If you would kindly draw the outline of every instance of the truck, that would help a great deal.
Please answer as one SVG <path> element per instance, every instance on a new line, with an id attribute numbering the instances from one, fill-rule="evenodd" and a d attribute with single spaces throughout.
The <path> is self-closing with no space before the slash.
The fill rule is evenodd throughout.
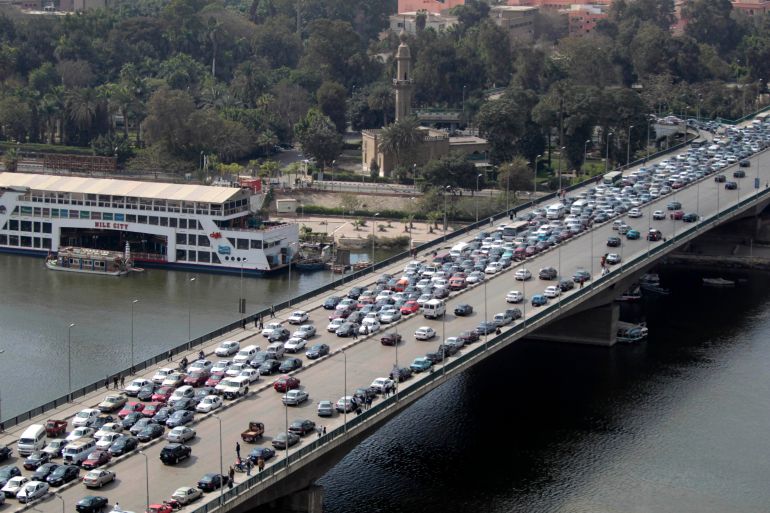
<path id="1" fill-rule="evenodd" d="M 264 424 L 260 422 L 254 421 L 250 421 L 247 430 L 241 433 L 241 437 L 244 442 L 250 443 L 254 443 L 262 437 L 264 432 Z"/>
<path id="2" fill-rule="evenodd" d="M 48 419 L 45 425 L 46 436 L 53 438 L 59 437 L 65 433 L 67 428 L 67 424 L 68 424 L 66 420 Z"/>

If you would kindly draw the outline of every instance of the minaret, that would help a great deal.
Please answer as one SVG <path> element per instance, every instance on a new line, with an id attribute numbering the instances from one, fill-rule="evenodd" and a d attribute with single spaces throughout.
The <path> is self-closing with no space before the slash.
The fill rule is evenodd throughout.
<path id="1" fill-rule="evenodd" d="M 406 43 L 407 39 L 406 31 L 402 30 L 399 36 L 400 44 L 396 52 L 397 70 L 397 76 L 393 81 L 395 89 L 395 117 L 397 122 L 411 115 L 411 108 L 413 83 L 411 73 L 411 55 L 409 47 Z"/>

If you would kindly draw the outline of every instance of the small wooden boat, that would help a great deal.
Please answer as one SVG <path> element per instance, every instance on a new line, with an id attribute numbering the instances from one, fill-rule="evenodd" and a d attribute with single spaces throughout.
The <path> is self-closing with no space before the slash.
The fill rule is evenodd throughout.
<path id="1" fill-rule="evenodd" d="M 635 343 L 648 337 L 648 328 L 646 327 L 646 323 L 630 323 L 619 321 L 616 339 L 618 343 Z"/>
<path id="2" fill-rule="evenodd" d="M 731 287 L 735 286 L 735 281 L 731 280 L 724 279 L 724 278 L 719 277 L 717 278 L 702 278 L 702 283 L 704 286 L 717 287 Z"/>

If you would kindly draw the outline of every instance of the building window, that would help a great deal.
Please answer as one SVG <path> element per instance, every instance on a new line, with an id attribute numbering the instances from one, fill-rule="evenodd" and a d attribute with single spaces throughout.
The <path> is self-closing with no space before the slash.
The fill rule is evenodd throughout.
<path id="1" fill-rule="evenodd" d="M 48 233 L 49 235 L 52 231 L 52 227 L 51 223 L 45 222 L 43 223 L 42 224 L 42 229 L 43 233 Z"/>
<path id="2" fill-rule="evenodd" d="M 176 236 L 176 243 L 179 244 L 186 244 L 187 242 L 186 234 L 182 233 L 177 233 Z"/>

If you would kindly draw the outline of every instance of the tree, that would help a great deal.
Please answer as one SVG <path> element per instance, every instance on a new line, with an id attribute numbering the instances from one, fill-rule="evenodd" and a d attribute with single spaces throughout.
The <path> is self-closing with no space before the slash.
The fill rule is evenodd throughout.
<path id="1" fill-rule="evenodd" d="M 14 96 L 10 96 L 0 99 L 0 129 L 6 137 L 10 136 L 17 141 L 25 142 L 27 134 L 30 130 L 32 121 L 31 116 L 31 111 L 27 103 Z"/>
<path id="2" fill-rule="evenodd" d="M 537 99 L 532 92 L 522 90 L 518 88 L 511 88 L 501 98 L 484 102 L 476 117 L 476 122 L 481 132 L 489 141 L 491 148 L 490 160 L 495 163 L 503 162 L 512 158 L 514 145 L 519 137 L 523 136 L 526 123 L 530 118 L 530 113 Z"/>
<path id="3" fill-rule="evenodd" d="M 372 87 L 367 98 L 368 107 L 372 110 L 381 113 L 382 121 L 381 126 L 387 126 L 389 118 L 393 115 L 395 106 L 394 99 L 393 89 L 390 84 L 380 83 Z"/>
<path id="4" fill-rule="evenodd" d="M 731 16 L 732 10 L 732 4 L 730 0 L 687 0 L 682 9 L 682 17 L 688 20 L 684 33 L 692 37 L 699 42 L 714 46 L 724 54 L 735 48 L 742 36 L 739 26 Z"/>
<path id="5" fill-rule="evenodd" d="M 396 168 L 405 165 L 410 159 L 418 145 L 422 142 L 423 137 L 419 128 L 419 121 L 414 117 L 408 117 L 390 125 L 382 129 L 380 136 L 379 151 L 393 155 Z"/>
<path id="6" fill-rule="evenodd" d="M 501 190 L 508 191 L 513 191 L 514 201 L 518 191 L 526 190 L 528 191 L 533 189 L 534 172 L 526 159 L 520 156 L 515 156 L 512 160 L 501 165 L 498 170 L 498 186 Z"/>
<path id="7" fill-rule="evenodd" d="M 340 83 L 333 81 L 324 81 L 321 85 L 316 94 L 316 99 L 318 106 L 322 112 L 332 120 L 338 132 L 344 133 L 347 127 L 346 108 L 347 91 Z"/>
<path id="8" fill-rule="evenodd" d="M 356 83 L 361 75 L 365 75 L 369 59 L 365 54 L 359 37 L 348 22 L 334 20 L 319 19 L 311 23 L 308 28 L 309 34 L 305 47 L 305 53 L 302 59 L 302 67 L 319 73 L 322 78 L 328 80 L 342 81 L 347 88 Z"/>
<path id="9" fill-rule="evenodd" d="M 195 110 L 195 105 L 192 97 L 187 92 L 162 88 L 153 94 L 149 101 L 148 108 L 148 114 L 143 124 L 143 129 L 151 144 L 158 144 L 172 153 L 192 155 L 192 142 L 188 120 Z"/>
<path id="10" fill-rule="evenodd" d="M 255 55 L 264 58 L 269 64 L 271 68 L 278 68 L 284 66 L 288 68 L 295 68 L 302 54 L 302 42 L 298 34 L 291 28 L 291 20 L 284 17 L 278 17 L 267 20 L 257 28 L 256 33 L 252 41 L 252 48 Z"/>
<path id="11" fill-rule="evenodd" d="M 302 120 L 294 126 L 294 133 L 297 139 L 300 143 L 305 153 L 316 158 L 324 167 L 338 156 L 342 149 L 343 142 L 342 137 L 336 130 L 334 123 L 317 108 L 311 108 Z"/>
<path id="12" fill-rule="evenodd" d="M 474 188 L 477 171 L 473 163 L 466 160 L 464 155 L 460 153 L 453 153 L 447 156 L 429 161 L 422 169 L 422 175 L 424 179 L 425 186 L 444 188 L 448 187 L 455 188 Z"/>

